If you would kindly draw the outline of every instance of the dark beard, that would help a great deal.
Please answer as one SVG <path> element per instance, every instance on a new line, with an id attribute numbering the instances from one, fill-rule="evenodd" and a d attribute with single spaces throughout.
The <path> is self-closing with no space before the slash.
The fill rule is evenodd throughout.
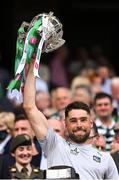
<path id="1" fill-rule="evenodd" d="M 77 143 L 83 143 L 88 140 L 90 133 L 91 132 L 86 132 L 88 133 L 84 133 L 86 134 L 82 136 L 78 136 L 78 137 L 71 133 L 68 134 L 70 139 L 74 142 Z"/>

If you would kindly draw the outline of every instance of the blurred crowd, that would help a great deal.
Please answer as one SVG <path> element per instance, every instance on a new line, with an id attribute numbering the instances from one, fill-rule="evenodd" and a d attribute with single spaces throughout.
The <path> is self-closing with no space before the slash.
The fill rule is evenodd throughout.
<path id="1" fill-rule="evenodd" d="M 64 109 L 70 102 L 77 101 L 81 101 L 87 103 L 91 109 L 92 117 L 94 124 L 90 136 L 90 143 L 94 146 L 102 151 L 106 151 L 111 154 L 115 162 L 119 173 L 119 77 L 116 72 L 114 68 L 107 57 L 103 54 L 103 50 L 99 46 L 95 46 L 89 50 L 85 47 L 78 47 L 73 58 L 70 56 L 70 52 L 67 46 L 65 45 L 48 56 L 43 55 L 40 66 L 39 71 L 40 78 L 36 78 L 36 105 L 44 114 L 48 119 L 49 126 L 50 126 L 59 134 L 63 137 L 69 136 L 68 135 L 64 125 Z M 0 70 L 0 178 L 8 178 L 9 168 L 15 161 L 14 157 L 10 153 L 10 146 L 12 139 L 18 135 L 23 134 L 27 134 L 31 137 L 32 141 L 32 164 L 38 167 L 43 170 L 47 168 L 47 159 L 44 155 L 40 146 L 30 125 L 27 117 L 22 107 L 23 103 L 23 94 L 16 90 L 10 91 L 6 89 L 13 76 L 5 69 L 1 65 Z"/>

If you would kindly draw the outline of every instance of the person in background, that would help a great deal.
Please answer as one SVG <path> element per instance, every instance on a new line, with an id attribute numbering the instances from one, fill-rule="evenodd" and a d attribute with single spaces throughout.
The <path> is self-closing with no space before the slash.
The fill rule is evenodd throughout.
<path id="1" fill-rule="evenodd" d="M 91 86 L 90 79 L 89 78 L 84 76 L 78 76 L 80 75 L 76 76 L 72 79 L 70 87 L 72 92 L 73 91 L 74 91 L 76 87 L 83 85 L 85 86 L 89 86 L 90 87 Z"/>
<path id="2" fill-rule="evenodd" d="M 11 112 L 1 112 L 0 115 L 0 154 L 8 154 L 9 152 L 8 148 L 11 141 L 12 136 L 12 132 L 14 127 L 15 114 Z"/>
<path id="3" fill-rule="evenodd" d="M 10 147 L 10 151 L 12 155 L 15 159 L 15 164 L 9 169 L 10 173 L 10 177 L 13 179 L 43 179 L 44 176 L 43 171 L 41 171 L 38 167 L 34 167 L 31 163 L 32 157 L 32 141 L 29 135 L 24 134 L 26 135 L 21 134 L 23 135 L 18 135 L 12 139 L 11 145 Z"/>
<path id="4" fill-rule="evenodd" d="M 91 130 L 91 132 L 89 138 L 91 144 L 95 147 L 100 150 L 105 151 L 105 148 L 106 144 L 104 136 L 100 135 L 98 132 L 97 126 L 96 126 L 95 122 L 93 122 L 93 126 Z"/>
<path id="5" fill-rule="evenodd" d="M 6 95 L 6 105 L 7 106 L 9 105 L 10 107 L 7 108 L 6 106 L 6 108 L 8 109 L 9 108 L 10 109 L 11 106 L 14 106 L 12 108 L 13 110 L 11 111 L 14 111 L 14 109 L 19 107 L 22 106 L 23 100 L 23 94 L 22 92 L 17 90 L 18 89 L 14 89 L 11 91 L 12 90 L 7 90 Z M 49 91 L 47 83 L 41 78 L 36 78 L 36 86 L 37 92 L 44 92 L 48 93 Z M 0 102 L 1 106 L 4 102 L 5 100 L 0 99 L 2 100 L 0 101 L 4 101 L 2 102 Z"/>
<path id="6" fill-rule="evenodd" d="M 24 134 L 28 134 L 31 137 L 32 141 L 32 151 L 34 158 L 33 156 L 34 165 L 36 164 L 37 167 L 38 165 L 39 167 L 40 163 L 42 152 L 41 148 L 37 140 L 33 130 L 30 124 L 26 115 L 27 114 L 19 114 L 16 118 L 15 120 L 13 134 L 14 137 L 18 135 Z"/>
<path id="7" fill-rule="evenodd" d="M 90 84 L 91 88 L 91 89 L 93 97 L 97 94 L 97 93 L 102 92 L 101 81 L 103 80 L 101 78 L 96 71 L 96 69 L 89 78 L 90 79 L 91 85 Z"/>
<path id="8" fill-rule="evenodd" d="M 115 137 L 112 143 L 111 148 L 112 148 L 111 151 L 112 158 L 113 158 L 117 167 L 118 171 L 119 174 L 119 122 L 117 122 L 114 127 L 115 135 Z"/>
<path id="9" fill-rule="evenodd" d="M 12 132 L 12 138 L 16 137 L 18 135 L 25 134 L 29 135 L 32 141 L 32 161 L 31 161 L 34 166 L 39 167 L 40 167 L 41 159 L 42 155 L 42 151 L 41 147 L 36 138 L 32 128 L 25 114 L 18 114 L 15 119 L 14 124 L 14 128 Z M 0 158 L 0 166 L 2 170 L 0 173 L 0 177 L 3 179 L 7 179 L 8 176 L 9 178 L 9 167 L 10 167 L 15 163 L 15 159 L 14 158 L 10 153 L 10 146 L 11 142 L 10 141 L 8 149 L 9 153 L 1 157 Z"/>
<path id="10" fill-rule="evenodd" d="M 110 67 L 106 64 L 100 64 L 97 69 L 97 74 L 100 76 L 101 80 L 101 85 L 102 91 L 106 93 L 111 94 L 111 82 L 110 71 Z"/>
<path id="11" fill-rule="evenodd" d="M 91 87 L 89 86 L 83 85 L 79 85 L 81 86 L 77 86 L 72 92 L 72 101 L 80 101 L 84 102 L 90 106 L 92 105 L 92 96 Z"/>
<path id="12" fill-rule="evenodd" d="M 52 110 L 54 111 L 50 116 L 49 118 L 55 118 L 53 117 L 60 119 L 60 115 L 62 110 L 64 110 L 65 106 L 69 104 L 72 100 L 71 96 L 71 92 L 69 88 L 63 87 L 59 87 L 51 91 L 51 102 Z"/>
<path id="13" fill-rule="evenodd" d="M 59 87 L 55 89 L 51 92 L 51 102 L 52 100 L 51 104 L 52 102 L 52 107 L 57 111 L 59 111 L 63 109 L 67 105 L 71 102 L 71 93 L 69 88 L 63 87 Z"/>
<path id="14" fill-rule="evenodd" d="M 37 91 L 36 96 L 36 104 L 37 108 L 43 112 L 46 117 L 49 117 L 52 113 L 52 111 L 50 107 L 51 103 L 50 100 L 51 102 L 50 95 L 48 92 L 42 91 Z"/>
<path id="15" fill-rule="evenodd" d="M 48 123 L 49 127 L 53 128 L 54 131 L 60 135 L 60 136 L 65 137 L 65 129 L 64 124 L 62 120 L 52 119 L 48 119 Z"/>
<path id="16" fill-rule="evenodd" d="M 118 122 L 119 120 L 119 77 L 113 77 L 111 80 L 111 92 L 113 99 L 113 105 L 114 111 L 113 109 L 113 114 L 115 118 L 115 121 Z"/>
<path id="17" fill-rule="evenodd" d="M 111 149 L 111 144 L 113 140 L 115 132 L 114 134 L 114 128 L 115 122 L 112 116 L 113 109 L 112 102 L 112 98 L 109 94 L 102 92 L 101 93 L 97 93 L 94 98 L 94 107 L 96 115 L 96 119 L 95 121 L 98 131 L 98 133 L 104 136 L 106 141 L 106 151 L 110 151 Z"/>

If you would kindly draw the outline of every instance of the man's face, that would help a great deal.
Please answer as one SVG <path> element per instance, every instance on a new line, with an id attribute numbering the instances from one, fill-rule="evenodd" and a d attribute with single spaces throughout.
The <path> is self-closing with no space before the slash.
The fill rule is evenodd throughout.
<path id="1" fill-rule="evenodd" d="M 15 126 L 14 129 L 14 136 L 21 135 L 22 134 L 26 134 L 30 136 L 32 139 L 34 135 L 34 134 L 30 124 L 28 120 L 27 119 L 25 120 L 20 120 L 16 122 L 14 126 Z"/>
<path id="2" fill-rule="evenodd" d="M 106 98 L 97 99 L 95 105 L 95 109 L 96 113 L 99 118 L 109 118 L 107 117 L 111 116 L 113 109 L 112 104 L 110 100 L 111 99 L 104 97 Z"/>
<path id="3" fill-rule="evenodd" d="M 71 101 L 71 96 L 68 90 L 64 89 L 60 89 L 56 91 L 54 99 L 54 104 L 57 110 L 60 110 L 65 108 L 65 106 L 67 106 Z"/>
<path id="4" fill-rule="evenodd" d="M 85 89 L 81 88 L 77 88 L 79 89 L 76 89 L 74 95 L 73 96 L 73 100 L 76 101 L 81 101 L 87 103 L 85 104 L 90 104 L 91 100 L 91 99 Z"/>
<path id="5" fill-rule="evenodd" d="M 105 139 L 106 138 L 102 135 L 100 135 L 97 137 L 97 141 L 95 141 L 95 144 L 97 148 L 104 151 L 105 149 L 106 144 Z"/>
<path id="6" fill-rule="evenodd" d="M 26 146 L 21 146 L 17 147 L 14 153 L 15 158 L 16 162 L 23 166 L 24 165 L 26 165 L 30 163 L 32 159 L 32 146 L 30 145 Z"/>
<path id="7" fill-rule="evenodd" d="M 36 94 L 36 104 L 38 109 L 42 111 L 43 111 L 49 107 L 50 105 L 50 97 L 48 93 L 44 92 L 40 92 Z"/>
<path id="8" fill-rule="evenodd" d="M 60 136 L 64 137 L 64 132 L 65 128 L 63 122 L 63 121 L 55 119 L 49 119 L 48 122 L 49 126 L 53 128 L 55 132 L 59 134 Z"/>
<path id="9" fill-rule="evenodd" d="M 68 116 L 65 121 L 66 126 L 68 133 L 69 136 L 72 141 L 78 143 L 84 143 L 87 139 L 88 141 L 89 134 L 90 136 L 90 131 L 92 127 L 92 121 L 89 114 L 84 110 L 72 109 L 74 110 L 71 110 L 68 114 Z"/>
<path id="10" fill-rule="evenodd" d="M 108 67 L 104 66 L 105 67 L 101 66 L 103 67 L 99 67 L 98 72 L 99 76 L 103 79 L 107 79 L 109 76 L 109 71 Z"/>

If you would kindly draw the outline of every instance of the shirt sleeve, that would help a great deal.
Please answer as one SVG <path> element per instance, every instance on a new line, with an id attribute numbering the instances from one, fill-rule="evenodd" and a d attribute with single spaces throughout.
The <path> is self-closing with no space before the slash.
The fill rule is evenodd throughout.
<path id="1" fill-rule="evenodd" d="M 54 131 L 53 129 L 49 127 L 47 133 L 46 138 L 43 140 L 38 139 L 38 143 L 39 142 L 46 157 L 47 157 L 48 152 L 51 151 L 52 151 L 52 150 L 55 146 L 57 142 L 58 136 Z"/>
<path id="2" fill-rule="evenodd" d="M 108 179 L 115 180 L 119 179 L 119 176 L 117 168 L 115 163 L 112 157 L 110 156 L 112 155 L 109 155 L 108 164 L 108 168 L 105 175 L 105 179 Z"/>

